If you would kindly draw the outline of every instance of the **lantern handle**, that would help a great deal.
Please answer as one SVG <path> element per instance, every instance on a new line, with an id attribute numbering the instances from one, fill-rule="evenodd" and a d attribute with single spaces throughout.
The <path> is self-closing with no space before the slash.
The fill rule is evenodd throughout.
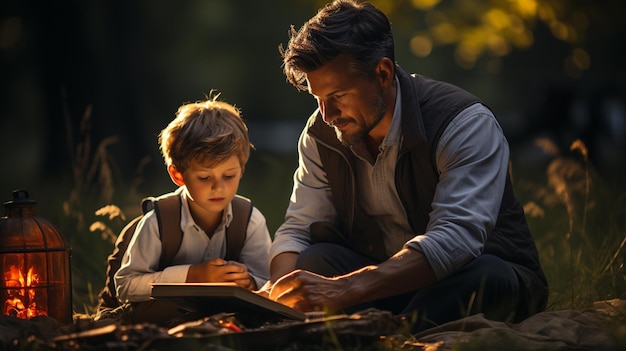
<path id="1" fill-rule="evenodd" d="M 22 204 L 36 203 L 35 201 L 29 198 L 29 194 L 28 191 L 21 189 L 17 189 L 12 192 L 12 194 L 13 200 L 7 203 Z"/>

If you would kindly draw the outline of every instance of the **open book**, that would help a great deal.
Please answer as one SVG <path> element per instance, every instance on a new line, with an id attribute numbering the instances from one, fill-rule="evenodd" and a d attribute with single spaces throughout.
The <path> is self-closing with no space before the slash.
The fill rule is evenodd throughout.
<path id="1" fill-rule="evenodd" d="M 252 314 L 259 317 L 264 317 L 269 320 L 282 319 L 298 320 L 303 321 L 307 318 L 306 314 L 282 304 L 271 300 L 231 283 L 154 283 L 152 287 L 152 298 L 167 300 L 186 310 L 209 316 L 213 314 L 225 312 L 229 313 Z"/>

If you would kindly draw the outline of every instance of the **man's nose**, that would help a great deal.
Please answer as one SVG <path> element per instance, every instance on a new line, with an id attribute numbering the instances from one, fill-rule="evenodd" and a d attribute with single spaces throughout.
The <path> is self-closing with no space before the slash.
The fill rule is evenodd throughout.
<path id="1" fill-rule="evenodd" d="M 330 124 L 333 120 L 339 116 L 339 109 L 337 109 L 335 105 L 328 101 L 320 101 L 319 104 L 320 111 L 322 115 L 322 117 L 325 123 Z"/>

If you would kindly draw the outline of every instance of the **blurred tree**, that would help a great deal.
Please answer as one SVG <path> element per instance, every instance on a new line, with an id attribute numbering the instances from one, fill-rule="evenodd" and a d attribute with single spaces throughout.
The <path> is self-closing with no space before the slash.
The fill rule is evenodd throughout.
<path id="1" fill-rule="evenodd" d="M 499 59 L 510 54 L 515 49 L 527 49 L 533 46 L 537 29 L 542 25 L 548 28 L 554 38 L 568 44 L 571 50 L 567 56 L 563 57 L 565 74 L 572 77 L 577 77 L 591 66 L 591 58 L 585 46 L 587 42 L 587 31 L 592 21 L 601 22 L 612 13 L 610 0 L 604 3 L 596 2 L 559 0 L 375 0 L 371 1 L 391 17 L 394 26 L 414 32 L 410 41 L 411 52 L 416 56 L 421 58 L 429 56 L 438 46 L 454 46 L 454 56 L 456 65 L 470 70 L 483 55 L 492 58 L 490 66 L 495 74 L 500 66 Z"/>

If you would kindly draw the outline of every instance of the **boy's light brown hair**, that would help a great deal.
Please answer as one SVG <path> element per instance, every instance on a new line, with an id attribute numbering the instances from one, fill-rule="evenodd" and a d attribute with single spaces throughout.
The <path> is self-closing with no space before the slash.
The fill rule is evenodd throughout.
<path id="1" fill-rule="evenodd" d="M 249 140 L 248 129 L 240 114 L 239 110 L 229 103 L 217 100 L 218 95 L 213 98 L 186 104 L 179 107 L 175 119 L 171 121 L 167 127 L 163 129 L 159 135 L 159 141 L 161 152 L 167 166 L 174 165 L 180 172 L 184 172 L 189 165 L 191 161 L 195 161 L 206 167 L 211 168 L 225 161 L 233 156 L 237 156 L 243 171 L 250 155 L 250 150 L 253 146 Z"/>

